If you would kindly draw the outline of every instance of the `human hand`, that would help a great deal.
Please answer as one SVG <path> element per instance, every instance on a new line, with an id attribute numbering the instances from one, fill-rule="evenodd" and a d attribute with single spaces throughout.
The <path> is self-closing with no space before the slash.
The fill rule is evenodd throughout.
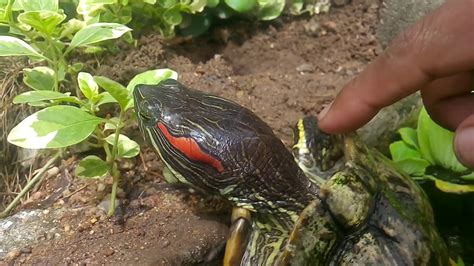
<path id="1" fill-rule="evenodd" d="M 365 70 L 344 86 L 332 104 L 324 109 L 319 115 L 319 125 L 322 130 L 328 133 L 341 133 L 355 130 L 366 123 L 377 114 L 380 109 L 393 103 L 419 90 L 424 104 L 432 119 L 444 127 L 455 131 L 454 148 L 459 161 L 468 167 L 474 168 L 474 96 L 472 92 L 474 88 L 474 0 L 449 0 L 436 10 L 399 35 L 380 56 L 367 66 Z"/>

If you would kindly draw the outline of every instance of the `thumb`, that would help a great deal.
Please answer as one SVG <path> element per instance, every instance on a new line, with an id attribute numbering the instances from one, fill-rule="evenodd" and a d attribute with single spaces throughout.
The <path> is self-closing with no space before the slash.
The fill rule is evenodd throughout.
<path id="1" fill-rule="evenodd" d="M 469 116 L 461 122 L 457 128 L 455 133 L 454 146 L 454 150 L 457 157 L 460 162 L 464 165 L 469 168 L 474 169 L 474 114 Z"/>

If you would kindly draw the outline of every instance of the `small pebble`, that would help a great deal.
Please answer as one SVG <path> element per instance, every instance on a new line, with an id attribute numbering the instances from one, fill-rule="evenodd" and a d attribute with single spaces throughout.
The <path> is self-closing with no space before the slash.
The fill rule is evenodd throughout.
<path id="1" fill-rule="evenodd" d="M 337 23 L 336 23 L 332 21 L 327 21 L 322 24 L 322 26 L 329 32 L 335 32 L 333 33 L 337 32 Z"/>
<path id="2" fill-rule="evenodd" d="M 299 65 L 296 69 L 296 71 L 301 72 L 312 72 L 316 69 L 315 68 L 313 64 L 306 63 Z"/>
<path id="3" fill-rule="evenodd" d="M 110 249 L 106 249 L 104 253 L 105 256 L 110 256 L 114 254 L 116 252 L 114 250 Z"/>
<path id="4" fill-rule="evenodd" d="M 101 192 L 105 190 L 106 189 L 106 185 L 103 183 L 99 183 L 97 186 L 97 192 Z"/>
<path id="5" fill-rule="evenodd" d="M 170 245 L 170 241 L 168 240 L 164 240 L 161 246 L 163 247 L 161 248 L 164 248 Z"/>

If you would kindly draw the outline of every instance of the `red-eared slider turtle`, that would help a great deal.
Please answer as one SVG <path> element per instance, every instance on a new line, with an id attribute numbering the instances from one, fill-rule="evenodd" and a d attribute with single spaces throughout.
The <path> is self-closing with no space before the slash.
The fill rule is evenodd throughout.
<path id="1" fill-rule="evenodd" d="M 157 85 L 138 85 L 134 90 L 135 107 L 143 134 L 178 180 L 208 193 L 222 196 L 233 204 L 232 224 L 224 258 L 224 265 L 338 265 L 342 264 L 403 265 L 443 265 L 447 263 L 446 247 L 437 232 L 433 219 L 432 210 L 424 193 L 413 181 L 393 168 L 384 156 L 362 144 L 355 134 L 343 135 L 327 135 L 318 130 L 316 118 L 309 117 L 299 120 L 296 129 L 296 143 L 293 148 L 294 157 L 274 134 L 269 126 L 249 110 L 229 100 L 187 88 L 176 81 L 168 79 Z"/>

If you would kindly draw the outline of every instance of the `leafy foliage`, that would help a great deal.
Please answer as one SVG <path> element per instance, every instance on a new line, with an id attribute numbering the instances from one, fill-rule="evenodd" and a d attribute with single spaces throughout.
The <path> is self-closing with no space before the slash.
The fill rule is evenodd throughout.
<path id="1" fill-rule="evenodd" d="M 33 149 L 51 149 L 66 148 L 85 141 L 90 147 L 102 147 L 107 155 L 105 161 L 95 156 L 88 156 L 81 160 L 76 170 L 76 175 L 85 178 L 101 178 L 108 174 L 112 175 L 114 180 L 112 195 L 112 203 L 108 213 L 113 215 L 116 189 L 119 178 L 116 162 L 116 158 L 131 158 L 137 156 L 140 150 L 138 144 L 126 136 L 120 133 L 124 125 L 125 114 L 133 105 L 132 92 L 135 85 L 142 82 L 156 84 L 164 79 L 177 78 L 177 73 L 167 69 L 158 69 L 139 74 L 126 87 L 114 81 L 102 76 L 93 76 L 88 73 L 80 72 L 77 78 L 82 98 L 55 91 L 45 90 L 29 91 L 14 97 L 14 103 L 21 103 L 35 106 L 42 105 L 47 107 L 31 115 L 11 130 L 8 136 L 8 142 L 21 147 Z M 119 104 L 120 112 L 118 117 L 100 117 L 95 114 L 105 102 Z M 69 105 L 57 105 L 60 103 L 66 103 Z"/>
<path id="2" fill-rule="evenodd" d="M 441 127 L 431 119 L 424 108 L 419 114 L 417 129 L 409 128 L 401 128 L 399 132 L 401 140 L 393 142 L 390 146 L 390 151 L 393 161 L 404 171 L 415 179 L 420 180 L 430 180 L 434 181 L 437 188 L 445 192 L 454 193 L 459 193 L 474 192 L 474 183 L 470 184 L 469 180 L 474 180 L 474 173 L 469 170 L 458 161 L 455 155 L 453 148 L 454 133 Z"/>

